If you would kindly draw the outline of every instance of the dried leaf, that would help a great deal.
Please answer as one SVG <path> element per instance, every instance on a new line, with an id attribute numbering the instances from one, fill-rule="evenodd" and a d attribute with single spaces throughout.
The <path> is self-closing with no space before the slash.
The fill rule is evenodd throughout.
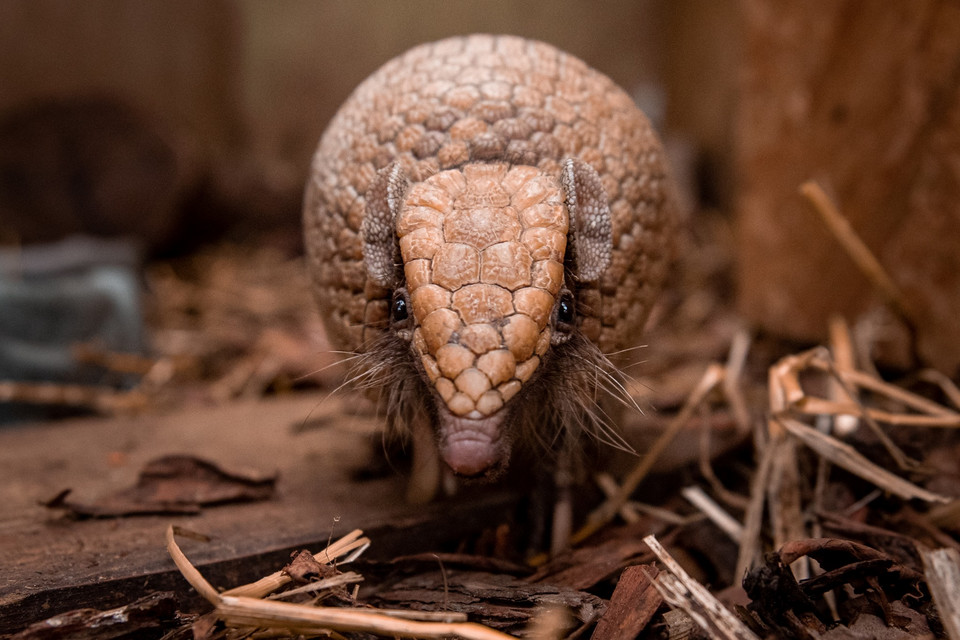
<path id="1" fill-rule="evenodd" d="M 823 634 L 835 621 L 817 606 L 821 596 L 832 590 L 856 596 L 847 598 L 840 623 L 850 629 L 850 638 L 869 637 L 856 630 L 860 617 L 866 614 L 878 615 L 888 626 L 917 629 L 921 626 L 913 617 L 901 613 L 926 598 L 920 586 L 924 577 L 885 553 L 851 540 L 830 538 L 791 540 L 776 553 L 767 554 L 764 565 L 752 570 L 744 580 L 744 586 L 753 601 L 748 607 L 767 628 L 787 637 L 809 637 Z M 826 572 L 798 584 L 789 568 L 790 564 L 805 556 L 815 559 Z"/>
<path id="2" fill-rule="evenodd" d="M 70 501 L 64 491 L 46 505 L 52 508 L 65 508 L 78 517 L 112 517 L 161 514 L 192 514 L 200 512 L 200 507 L 231 503 L 265 500 L 272 497 L 276 477 L 250 472 L 227 471 L 214 463 L 191 456 L 166 456 L 151 461 L 142 470 L 136 485 L 89 503 Z"/>
<path id="3" fill-rule="evenodd" d="M 321 577 L 327 577 L 336 573 L 335 569 L 320 564 L 308 550 L 302 550 L 291 555 L 293 558 L 290 563 L 283 567 L 282 572 L 291 578 L 292 581 L 299 584 L 305 584 L 316 580 Z"/>

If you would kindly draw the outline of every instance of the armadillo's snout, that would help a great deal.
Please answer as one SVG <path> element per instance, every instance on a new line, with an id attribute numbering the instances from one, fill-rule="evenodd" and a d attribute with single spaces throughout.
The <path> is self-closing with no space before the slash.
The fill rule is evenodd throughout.
<path id="1" fill-rule="evenodd" d="M 445 463 L 458 475 L 469 477 L 485 476 L 503 467 L 510 451 L 505 439 L 501 437 L 501 423 L 505 412 L 499 412 L 490 417 L 459 417 L 444 415 L 440 426 L 441 434 L 440 453 Z"/>

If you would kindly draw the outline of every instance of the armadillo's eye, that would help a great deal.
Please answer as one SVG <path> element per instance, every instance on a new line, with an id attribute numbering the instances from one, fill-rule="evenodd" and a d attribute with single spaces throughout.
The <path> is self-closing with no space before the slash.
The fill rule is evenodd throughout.
<path id="1" fill-rule="evenodd" d="M 408 314 L 406 300 L 402 298 L 396 298 L 393 303 L 393 309 L 392 316 L 394 321 L 400 321 L 408 319 Z"/>
<path id="2" fill-rule="evenodd" d="M 397 331 L 410 328 L 410 299 L 407 295 L 407 290 L 402 288 L 393 292 L 393 296 L 390 300 L 390 325 Z"/>
<path id="3" fill-rule="evenodd" d="M 565 289 L 560 292 L 554 313 L 554 329 L 552 341 L 555 345 L 566 341 L 575 329 L 576 313 L 576 303 L 573 294 L 569 290 Z"/>
<path id="4" fill-rule="evenodd" d="M 565 325 L 571 325 L 574 320 L 574 307 L 572 298 L 564 297 L 559 300 L 557 318 L 558 324 Z"/>

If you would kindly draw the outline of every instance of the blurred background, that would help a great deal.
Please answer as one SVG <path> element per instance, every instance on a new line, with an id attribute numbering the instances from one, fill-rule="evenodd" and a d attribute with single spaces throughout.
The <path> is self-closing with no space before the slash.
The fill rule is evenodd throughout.
<path id="1" fill-rule="evenodd" d="M 229 204 L 248 206 L 258 188 L 277 196 L 301 189 L 313 150 L 328 120 L 354 87 L 388 59 L 421 42 L 472 32 L 512 33 L 545 40 L 586 60 L 632 93 L 661 127 L 691 137 L 711 167 L 709 197 L 730 199 L 730 157 L 737 58 L 740 40 L 734 3 L 660 2 L 653 0 L 612 1 L 599 8 L 576 2 L 406 2 L 285 0 L 275 3 L 236 1 L 140 3 L 122 0 L 62 1 L 5 0 L 0 5 L 0 86 L 0 111 L 32 110 L 38 119 L 42 101 L 60 100 L 59 126 L 101 128 L 111 122 L 113 137 L 154 136 L 155 140 L 113 140 L 130 146 L 166 143 L 180 156 L 140 167 L 188 195 L 199 187 L 221 191 L 207 196 L 243 199 Z M 292 202 L 274 202 L 264 211 L 239 211 L 223 220 L 204 220 L 215 234 L 249 216 L 247 223 L 267 227 L 297 218 L 299 212 L 277 209 Z M 196 219 L 188 231 L 131 215 L 152 226 L 151 247 L 184 246 L 198 232 Z M 50 228 L 20 231 L 23 242 L 54 234 Z M 119 131 L 121 120 L 135 118 L 141 130 Z M 18 233 L 19 224 L 3 224 L 9 240 Z"/>
<path id="2" fill-rule="evenodd" d="M 883 308 L 872 287 L 796 191 L 808 179 L 818 179 L 903 290 L 909 312 L 879 321 L 881 342 L 914 329 L 917 347 L 887 348 L 889 360 L 910 367 L 915 356 L 954 375 L 960 362 L 959 134 L 960 12 L 955 3 L 834 0 L 785 6 L 771 0 L 613 0 L 600 4 L 561 0 L 496 1 L 234 0 L 139 2 L 128 0 L 0 0 L 0 380 L 102 385 L 127 391 L 153 376 L 185 380 L 186 371 L 216 382 L 213 395 L 221 398 L 300 384 L 325 347 L 299 263 L 301 197 L 312 152 L 330 117 L 357 84 L 388 59 L 420 42 L 473 32 L 512 33 L 547 41 L 585 60 L 623 86 L 652 117 L 667 144 L 691 217 L 689 250 L 710 258 L 712 300 L 726 303 L 747 326 L 793 340 L 815 341 L 825 337 L 828 317 L 840 313 L 853 322 Z M 29 415 L 41 390 L 6 386 L 6 416 Z M 146 360 L 119 364 L 107 356 L 137 353 Z M 64 405 L 112 406 L 103 396 Z"/>

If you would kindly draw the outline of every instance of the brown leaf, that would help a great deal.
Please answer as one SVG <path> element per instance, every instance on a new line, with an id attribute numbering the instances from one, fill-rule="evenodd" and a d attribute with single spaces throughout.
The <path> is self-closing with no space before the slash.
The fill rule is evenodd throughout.
<path id="1" fill-rule="evenodd" d="M 802 556 L 807 555 L 815 559 L 825 570 L 830 571 L 856 562 L 871 561 L 881 561 L 876 564 L 876 575 L 889 575 L 888 585 L 893 581 L 904 583 L 902 587 L 908 592 L 919 594 L 918 586 L 923 580 L 923 575 L 898 562 L 890 555 L 854 541 L 834 538 L 820 538 L 792 541 L 784 544 L 779 553 L 781 561 L 787 566 Z"/>
<path id="2" fill-rule="evenodd" d="M 292 581 L 301 584 L 305 584 L 336 573 L 335 569 L 325 566 L 318 562 L 310 552 L 306 550 L 302 550 L 293 554 L 293 559 L 290 563 L 283 567 L 282 572 L 290 577 Z"/>
<path id="3" fill-rule="evenodd" d="M 883 551 L 901 563 L 912 568 L 918 569 L 922 564 L 918 547 L 922 548 L 919 538 L 904 534 L 904 525 L 899 526 L 899 531 L 892 530 L 846 518 L 836 513 L 824 512 L 819 514 L 825 530 L 833 535 L 829 537 L 844 538 L 855 540 L 871 548 Z"/>
<path id="4" fill-rule="evenodd" d="M 214 463 L 196 457 L 176 455 L 158 458 L 148 463 L 141 473 L 136 485 L 109 495 L 89 504 L 66 500 L 66 492 L 62 492 L 46 506 L 53 508 L 65 508 L 79 517 L 112 517 L 155 514 L 196 514 L 204 506 L 269 499 L 273 494 L 276 477 L 249 472 L 227 471 Z"/>
<path id="5" fill-rule="evenodd" d="M 835 632 L 835 637 L 901 637 L 894 632 L 911 626 L 917 628 L 914 618 L 901 613 L 910 609 L 909 603 L 918 603 L 926 599 L 921 586 L 924 580 L 921 574 L 903 565 L 886 553 L 851 540 L 831 538 L 797 540 L 785 543 L 777 553 L 766 554 L 764 565 L 753 569 L 744 580 L 744 587 L 752 599 L 749 609 L 769 628 L 786 637 L 800 638 L 820 637 L 832 623 L 815 603 L 828 590 L 840 595 L 840 624 L 850 632 Z M 816 560 L 825 572 L 798 584 L 789 565 L 805 555 Z M 881 635 L 862 635 L 856 628 L 856 623 L 867 613 L 880 617 L 891 631 Z"/>

